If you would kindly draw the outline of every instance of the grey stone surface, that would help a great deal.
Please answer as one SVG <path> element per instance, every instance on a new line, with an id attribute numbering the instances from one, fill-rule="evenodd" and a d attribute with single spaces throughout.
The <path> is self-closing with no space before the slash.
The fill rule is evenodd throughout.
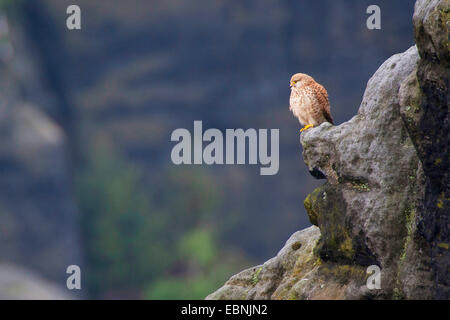
<path id="1" fill-rule="evenodd" d="M 61 285 L 57 285 L 46 280 L 30 271 L 15 265 L 7 264 L 0 264 L 0 300 L 67 300 L 74 299 L 70 292 Z"/>
<path id="2" fill-rule="evenodd" d="M 69 161 L 67 135 L 65 129 L 52 118 L 47 111 L 53 108 L 56 100 L 51 91 L 46 88 L 35 57 L 24 39 L 24 31 L 20 28 L 7 28 L 9 22 L 0 11 L 0 21 L 2 36 L 2 46 L 9 45 L 12 51 L 6 56 L 0 54 L 0 261 L 28 268 L 53 281 L 66 281 L 66 266 L 74 264 L 82 266 L 81 245 L 79 239 L 78 214 L 72 191 L 71 165 Z"/>
<path id="3" fill-rule="evenodd" d="M 328 181 L 314 191 L 304 201 L 311 223 L 320 228 L 307 229 L 295 234 L 277 256 L 260 267 L 249 269 L 233 277 L 219 290 L 207 297 L 211 299 L 406 299 L 448 299 L 448 264 L 449 258 L 448 219 L 449 201 L 448 160 L 448 112 L 449 72 L 448 65 L 449 1 L 419 1 L 415 5 L 414 23 L 417 45 L 388 59 L 369 80 L 358 114 L 349 121 L 338 126 L 327 123 L 302 133 L 303 158 L 313 176 Z M 381 269 L 381 290 L 369 290 L 366 286 L 366 267 L 377 264 Z M 306 244 L 307 249 L 299 249 L 298 253 L 289 250 L 294 240 L 301 235 L 298 243 Z M 261 282 L 251 281 L 256 278 Z"/>

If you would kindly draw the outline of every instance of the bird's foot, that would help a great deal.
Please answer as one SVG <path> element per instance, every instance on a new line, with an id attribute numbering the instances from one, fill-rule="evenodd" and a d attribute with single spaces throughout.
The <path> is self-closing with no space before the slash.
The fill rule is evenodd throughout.
<path id="1" fill-rule="evenodd" d="M 305 126 L 299 131 L 302 132 L 303 132 L 309 129 L 310 128 L 315 127 L 311 124 Z"/>

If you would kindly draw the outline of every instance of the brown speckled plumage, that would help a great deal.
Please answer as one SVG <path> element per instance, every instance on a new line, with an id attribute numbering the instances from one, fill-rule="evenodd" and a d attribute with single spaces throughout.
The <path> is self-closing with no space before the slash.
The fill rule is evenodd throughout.
<path id="1" fill-rule="evenodd" d="M 290 109 L 294 115 L 302 125 L 306 126 L 308 125 L 317 126 L 324 122 L 329 122 L 333 125 L 333 119 L 330 110 L 330 106 L 326 89 L 307 74 L 298 73 L 292 76 L 291 81 Z"/>

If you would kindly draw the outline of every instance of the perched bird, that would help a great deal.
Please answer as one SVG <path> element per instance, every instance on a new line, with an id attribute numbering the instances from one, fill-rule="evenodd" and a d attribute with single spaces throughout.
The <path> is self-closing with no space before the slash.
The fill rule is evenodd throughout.
<path id="1" fill-rule="evenodd" d="M 304 127 L 300 131 L 302 132 L 312 127 L 317 126 L 324 122 L 328 122 L 333 124 L 333 119 L 331 115 L 327 91 L 323 86 L 318 83 L 309 75 L 301 73 L 297 73 L 292 76 L 290 82 L 291 91 L 290 100 L 290 109 L 294 115 Z"/>

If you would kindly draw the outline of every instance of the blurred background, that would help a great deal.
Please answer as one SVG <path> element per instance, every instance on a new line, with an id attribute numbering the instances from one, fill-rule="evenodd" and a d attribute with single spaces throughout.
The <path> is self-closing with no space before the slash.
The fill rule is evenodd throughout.
<path id="1" fill-rule="evenodd" d="M 302 203 L 306 195 L 323 182 L 313 180 L 302 160 L 298 123 L 289 110 L 289 78 L 295 72 L 308 73 L 327 88 L 335 121 L 338 125 L 356 114 L 368 79 L 387 58 L 414 45 L 412 28 L 413 0 L 342 1 L 330 0 L 163 0 L 81 0 L 0 0 L 0 298 L 185 299 L 202 299 L 221 285 L 233 274 L 273 257 L 292 233 L 310 225 Z M 259 176 L 259 166 L 174 166 L 170 159 L 172 131 L 178 128 L 193 130 L 193 120 L 203 120 L 203 128 L 280 128 L 280 170 L 276 176 Z M 80 265 L 82 273 L 82 291 L 66 290 L 66 267 L 73 264 Z M 66 8 L 72 4 L 80 5 L 82 14 L 82 30 L 68 30 Z M 368 30 L 366 8 L 372 4 L 380 5 L 383 30 Z"/>

